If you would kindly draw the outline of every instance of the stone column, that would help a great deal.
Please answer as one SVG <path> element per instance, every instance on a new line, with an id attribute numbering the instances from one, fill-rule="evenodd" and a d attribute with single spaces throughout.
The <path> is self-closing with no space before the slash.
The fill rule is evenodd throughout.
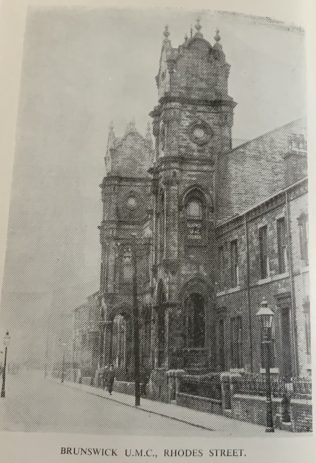
<path id="1" fill-rule="evenodd" d="M 170 328 L 169 323 L 170 315 L 169 310 L 170 310 L 168 306 L 165 310 L 165 315 L 164 313 L 165 321 L 165 354 L 164 365 L 168 370 L 169 366 L 169 360 L 170 362 L 169 355 L 169 345 L 170 347 L 169 336 Z"/>
<path id="2" fill-rule="evenodd" d="M 164 182 L 165 186 L 165 191 L 166 199 L 165 203 L 166 207 L 166 231 L 165 229 L 166 237 L 165 243 L 166 245 L 165 254 L 168 260 L 173 260 L 178 258 L 178 214 L 179 216 L 178 207 L 178 187 L 177 174 L 175 170 L 168 179 L 167 177 Z"/>
<path id="3" fill-rule="evenodd" d="M 170 314 L 169 323 L 169 330 L 170 344 L 169 349 L 172 356 L 172 361 L 170 365 L 171 368 L 182 369 L 184 365 L 183 351 L 184 345 L 184 338 L 183 334 L 184 332 L 183 319 L 183 315 L 180 303 L 174 303 L 171 310 Z"/>
<path id="4" fill-rule="evenodd" d="M 105 366 L 110 364 L 112 360 L 112 346 L 113 326 L 113 322 L 111 321 L 107 321 L 105 322 L 104 333 L 104 364 Z"/>
<path id="5" fill-rule="evenodd" d="M 153 368 L 157 368 L 158 364 L 158 321 L 157 310 L 157 306 L 153 306 L 152 313 L 152 329 L 151 334 L 152 332 L 151 343 L 151 352 L 152 366 Z"/>

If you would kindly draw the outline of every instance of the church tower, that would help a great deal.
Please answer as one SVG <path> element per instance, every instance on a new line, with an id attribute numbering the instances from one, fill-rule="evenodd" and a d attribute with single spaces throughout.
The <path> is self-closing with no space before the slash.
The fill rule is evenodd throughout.
<path id="1" fill-rule="evenodd" d="M 153 215 L 155 299 L 154 303 L 155 349 L 155 366 L 170 368 L 199 368 L 212 366 L 213 344 L 213 322 L 215 306 L 216 254 L 215 243 L 216 197 L 216 171 L 218 158 L 231 149 L 231 136 L 234 102 L 228 93 L 228 80 L 230 67 L 226 60 L 221 43 L 220 31 L 216 32 L 214 45 L 208 42 L 202 34 L 200 21 L 196 20 L 195 33 L 191 33 L 178 48 L 172 48 L 167 25 L 164 34 L 157 80 L 159 103 L 151 113 L 153 120 L 153 132 L 155 140 L 155 161 L 151 171 L 153 178 Z"/>
<path id="2" fill-rule="evenodd" d="M 106 171 L 101 186 L 101 191 L 103 207 L 103 215 L 100 227 L 101 260 L 100 283 L 101 313 L 101 329 L 100 366 L 108 365 L 112 362 L 121 374 L 132 368 L 133 363 L 132 352 L 132 314 L 133 296 L 132 287 L 133 267 L 132 258 L 134 242 L 134 236 L 141 237 L 146 228 L 150 206 L 150 198 L 151 180 L 148 170 L 152 163 L 152 141 L 148 131 L 144 138 L 136 129 L 134 121 L 127 125 L 125 133 L 122 137 L 116 137 L 112 123 L 109 131 L 105 162 Z M 148 280 L 146 272 L 143 270 L 143 279 Z"/>

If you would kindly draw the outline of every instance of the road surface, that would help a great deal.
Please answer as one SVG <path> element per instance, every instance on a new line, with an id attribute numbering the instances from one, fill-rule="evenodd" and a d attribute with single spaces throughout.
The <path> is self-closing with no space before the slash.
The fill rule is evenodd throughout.
<path id="1" fill-rule="evenodd" d="M 0 400 L 0 429 L 4 431 L 45 432 L 60 432 L 102 434 L 115 435 L 122 434 L 148 436 L 192 436 L 210 437 L 212 432 L 179 422 L 119 404 L 107 399 L 89 394 L 83 391 L 71 388 L 43 377 L 43 373 L 38 371 L 29 371 L 14 375 L 7 375 L 6 397 Z"/>

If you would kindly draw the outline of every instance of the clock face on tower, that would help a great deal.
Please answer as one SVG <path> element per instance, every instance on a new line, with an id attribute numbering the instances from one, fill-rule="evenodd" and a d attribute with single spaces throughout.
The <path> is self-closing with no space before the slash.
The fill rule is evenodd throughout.
<path id="1" fill-rule="evenodd" d="M 196 144 L 201 146 L 207 144 L 210 140 L 213 134 L 212 130 L 208 124 L 203 121 L 197 121 L 192 123 L 189 127 L 189 136 L 191 140 L 192 141 Z"/>
<path id="2" fill-rule="evenodd" d="M 127 207 L 132 210 L 136 208 L 137 204 L 137 202 L 135 196 L 132 195 L 127 198 Z"/>

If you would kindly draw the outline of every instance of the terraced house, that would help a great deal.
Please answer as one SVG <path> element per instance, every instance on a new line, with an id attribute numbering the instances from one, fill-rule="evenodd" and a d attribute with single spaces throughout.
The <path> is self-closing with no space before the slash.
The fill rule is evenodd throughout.
<path id="1" fill-rule="evenodd" d="M 271 373 L 276 378 L 307 377 L 311 372 L 311 347 L 308 272 L 307 146 L 305 120 L 296 120 L 232 149 L 232 132 L 235 102 L 228 92 L 230 66 L 226 60 L 218 30 L 212 43 L 205 39 L 198 21 L 195 32 L 176 48 L 171 45 L 168 28 L 165 29 L 157 77 L 158 103 L 151 112 L 153 130 L 142 136 L 132 122 L 122 137 L 117 137 L 110 126 L 105 163 L 106 171 L 101 186 L 103 209 L 103 219 L 100 225 L 101 259 L 100 288 L 98 297 L 99 331 L 98 367 L 114 363 L 118 380 L 129 382 L 133 377 L 133 281 L 137 283 L 137 297 L 140 314 L 140 353 L 143 372 L 149 379 L 147 394 L 159 400 L 173 400 L 181 396 L 178 379 L 184 375 L 198 375 L 218 372 L 222 378 L 264 373 L 262 341 L 257 313 L 264 298 L 273 310 Z"/>

